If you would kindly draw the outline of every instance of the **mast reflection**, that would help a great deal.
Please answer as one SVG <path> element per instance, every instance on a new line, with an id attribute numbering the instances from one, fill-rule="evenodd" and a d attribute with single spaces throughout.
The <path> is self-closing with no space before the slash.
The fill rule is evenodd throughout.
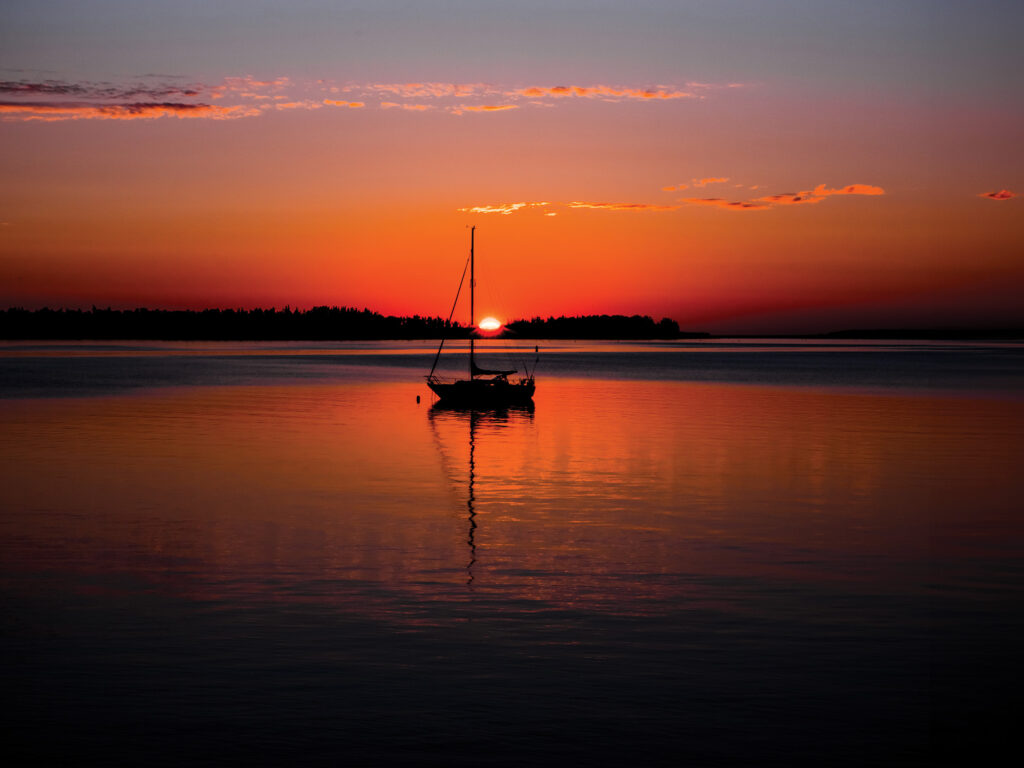
<path id="1" fill-rule="evenodd" d="M 525 419 L 532 422 L 535 408 L 533 401 L 525 403 L 487 409 L 462 407 L 439 402 L 434 403 L 428 412 L 428 417 L 437 438 L 436 425 L 441 419 L 467 423 L 469 434 L 467 513 L 468 530 L 466 542 L 469 550 L 467 563 L 465 567 L 467 577 L 466 584 L 471 590 L 475 579 L 473 568 L 477 561 L 476 545 L 477 515 L 475 504 L 476 461 L 475 454 L 478 428 L 503 428 L 508 426 L 511 421 Z M 439 449 L 443 451 L 439 442 Z"/>
<path id="2" fill-rule="evenodd" d="M 475 508 L 474 486 L 475 478 L 475 438 L 477 415 L 476 411 L 470 411 L 469 418 L 469 474 L 467 503 L 469 527 L 467 540 L 470 550 L 470 558 L 466 566 L 467 576 L 467 586 L 471 588 L 474 578 L 472 568 L 476 561 L 475 531 L 477 526 L 475 519 L 476 515 Z"/>

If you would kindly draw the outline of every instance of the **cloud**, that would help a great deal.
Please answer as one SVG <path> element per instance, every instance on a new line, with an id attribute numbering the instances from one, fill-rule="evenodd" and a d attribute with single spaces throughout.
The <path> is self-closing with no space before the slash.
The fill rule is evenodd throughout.
<path id="1" fill-rule="evenodd" d="M 827 188 L 823 183 L 814 188 L 813 194 L 820 197 L 835 195 L 885 195 L 884 189 L 877 186 L 861 184 L 852 184 L 844 187 L 833 189 Z"/>
<path id="2" fill-rule="evenodd" d="M 53 122 L 58 121 L 88 119 L 120 120 L 155 119 L 166 117 L 187 118 L 232 119 L 257 115 L 260 111 L 255 108 L 242 105 L 228 106 L 182 103 L 143 103 L 100 105 L 75 103 L 22 103 L 0 102 L 0 115 L 4 120 Z"/>
<path id="3" fill-rule="evenodd" d="M 345 83 L 323 79 L 293 80 L 287 77 L 259 79 L 250 75 L 225 77 L 218 83 L 188 83 L 167 75 L 147 75 L 120 82 L 73 81 L 53 79 L 0 80 L 0 103 L 5 120 L 154 119 L 164 117 L 181 117 L 223 119 L 254 116 L 272 111 L 321 109 L 324 105 L 351 108 L 399 109 L 412 112 L 441 111 L 450 114 L 509 112 L 524 107 L 554 107 L 568 99 L 595 99 L 608 102 L 665 101 L 702 98 L 708 89 L 729 87 L 695 82 L 684 87 L 669 85 L 636 86 L 624 85 L 586 85 L 514 87 L 475 82 Z M 675 185 L 674 192 L 687 186 Z"/>
<path id="4" fill-rule="evenodd" d="M 73 83 L 56 80 L 39 81 L 0 81 L 0 94 L 30 99 L 37 97 L 68 96 L 89 100 L 127 100 L 144 98 L 153 99 L 164 99 L 199 96 L 202 86 L 186 86 L 162 84 L 144 85 L 146 84 L 120 85 L 89 82 Z"/>
<path id="5" fill-rule="evenodd" d="M 567 207 L 577 209 L 581 208 L 590 209 L 597 209 L 623 211 L 667 211 L 676 210 L 681 206 L 662 205 L 639 203 L 614 203 L 598 202 L 600 203 L 575 201 L 567 203 Z"/>
<path id="6" fill-rule="evenodd" d="M 167 117 L 186 118 L 231 119 L 259 115 L 261 110 L 251 103 L 235 103 L 227 105 L 213 105 L 192 100 L 205 94 L 211 99 L 222 98 L 227 91 L 249 91 L 263 87 L 283 88 L 289 82 L 285 79 L 264 83 L 247 78 L 229 78 L 219 86 L 195 84 L 166 83 L 167 75 L 136 78 L 129 82 L 119 83 L 85 81 L 75 82 L 54 79 L 39 81 L 0 81 L 0 96 L 7 96 L 6 100 L 0 101 L 0 115 L 6 121 L 124 120 L 155 119 Z"/>
<path id="7" fill-rule="evenodd" d="M 533 87 L 518 89 L 512 94 L 532 99 L 557 98 L 571 97 L 613 101 L 630 99 L 641 100 L 659 100 L 692 99 L 701 97 L 689 91 L 683 91 L 670 86 L 656 86 L 645 88 L 610 86 L 606 85 L 574 86 Z"/>
<path id="8" fill-rule="evenodd" d="M 982 193 L 978 195 L 980 197 L 995 200 L 1007 200 L 1016 197 L 1016 193 L 1010 191 L 1005 189 L 999 190 L 1001 191 Z"/>
<path id="9" fill-rule="evenodd" d="M 816 204 L 824 200 L 824 197 L 818 197 L 804 192 L 799 194 L 791 193 L 786 193 L 773 195 L 757 198 L 757 202 L 762 202 L 771 205 L 789 205 Z"/>
<path id="10" fill-rule="evenodd" d="M 692 182 L 694 187 L 706 187 L 708 184 L 723 183 L 727 182 L 731 179 L 728 177 L 708 177 L 700 179 L 693 179 Z"/>
<path id="11" fill-rule="evenodd" d="M 407 110 L 411 112 L 425 112 L 434 109 L 431 104 L 404 104 L 397 101 L 381 101 L 381 110 Z"/>
<path id="12" fill-rule="evenodd" d="M 746 201 L 729 201 L 722 198 L 687 198 L 682 201 L 689 204 L 724 208 L 732 210 L 763 210 L 777 206 L 814 205 L 820 203 L 828 197 L 836 195 L 865 195 L 876 196 L 885 194 L 884 188 L 863 184 L 855 184 L 833 189 L 820 184 L 811 191 L 791 192 L 769 195 Z M 713 183 L 729 181 L 723 178 L 707 178 L 693 185 L 702 186 L 707 183 Z M 759 185 L 754 185 L 749 189 L 757 189 Z"/>
<path id="13" fill-rule="evenodd" d="M 880 187 L 862 184 L 856 184 L 834 189 L 820 185 L 812 191 L 780 193 L 747 200 L 732 200 L 720 197 L 691 197 L 678 200 L 680 204 L 717 208 L 733 211 L 764 211 L 780 206 L 816 205 L 834 195 L 885 195 L 884 190 Z M 549 207 L 543 214 L 549 216 L 557 215 L 551 206 L 577 210 L 594 210 L 648 212 L 665 212 L 679 210 L 683 205 L 666 205 L 647 203 L 596 202 L 576 200 L 562 203 L 536 202 L 521 202 L 458 208 L 459 212 L 508 215 L 537 206 Z M 721 177 L 710 177 L 699 180 L 694 186 L 729 181 Z M 686 184 L 663 186 L 662 191 L 673 191 L 687 188 Z M 998 195 L 997 199 L 1003 199 L 1005 195 L 1014 196 L 1004 189 L 1001 193 L 991 193 L 982 196 Z M 752 190 L 761 185 L 753 185 Z"/>
<path id="14" fill-rule="evenodd" d="M 451 97 L 456 98 L 465 98 L 477 95 L 500 92 L 499 90 L 485 84 L 479 83 L 412 82 L 414 83 L 377 83 L 362 85 L 350 85 L 344 90 L 358 90 L 363 89 L 371 92 L 391 94 L 396 97 L 411 99 L 439 99 Z"/>
<path id="15" fill-rule="evenodd" d="M 265 108 L 270 108 L 278 110 L 305 109 L 309 110 L 322 108 L 322 104 L 318 102 L 304 101 L 293 101 L 289 102 L 280 102 L 269 105 Z"/>
<path id="16" fill-rule="evenodd" d="M 689 184 L 681 183 L 683 184 L 671 185 L 665 186 L 661 188 L 662 191 L 669 192 L 678 191 L 682 191 L 688 188 Z"/>
<path id="17" fill-rule="evenodd" d="M 566 203 L 552 203 L 544 201 L 538 202 L 521 202 L 458 208 L 460 212 L 488 214 L 492 213 L 507 215 L 523 210 L 536 207 L 549 207 L 553 205 L 574 209 L 613 210 L 618 211 L 669 211 L 676 210 L 681 206 L 675 205 L 661 205 L 642 203 L 615 203 L 574 201 Z M 555 211 L 546 210 L 543 215 L 549 216 L 558 215 Z"/>
<path id="18" fill-rule="evenodd" d="M 270 98 L 276 94 L 280 96 L 284 90 L 292 85 L 292 81 L 287 77 L 281 77 L 271 80 L 260 80 L 247 75 L 242 77 L 234 76 L 227 77 L 218 85 L 210 87 L 211 97 L 215 99 L 222 98 L 229 94 L 244 98 L 260 100 Z"/>
<path id="19" fill-rule="evenodd" d="M 463 212 L 483 214 L 492 214 L 509 215 L 517 211 L 527 208 L 549 206 L 548 202 L 539 201 L 541 202 L 520 202 L 459 208 L 458 211 Z"/>
<path id="20" fill-rule="evenodd" d="M 721 208 L 734 211 L 747 210 L 766 210 L 770 208 L 771 204 L 755 201 L 731 201 L 721 198 L 687 198 L 682 201 L 692 205 L 698 205 Z"/>
<path id="21" fill-rule="evenodd" d="M 694 89 L 707 90 L 724 88 L 731 89 L 744 88 L 749 86 L 749 84 L 735 82 L 723 84 L 691 81 L 686 83 L 686 87 Z"/>
<path id="22" fill-rule="evenodd" d="M 453 107 L 451 111 L 455 114 L 461 114 L 464 112 L 497 112 L 518 109 L 520 106 L 513 104 L 499 104 L 497 105 L 470 105 Z"/>

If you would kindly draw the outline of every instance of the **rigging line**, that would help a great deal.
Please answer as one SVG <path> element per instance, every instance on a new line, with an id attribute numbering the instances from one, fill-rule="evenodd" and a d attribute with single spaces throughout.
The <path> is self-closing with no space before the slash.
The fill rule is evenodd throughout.
<path id="1" fill-rule="evenodd" d="M 470 257 L 467 258 L 462 275 L 447 323 L 450 327 L 451 320 L 454 314 L 468 268 L 469 269 Z M 428 378 L 433 375 L 439 360 L 445 340 L 443 336 L 436 355 Z"/>
<path id="2" fill-rule="evenodd" d="M 520 368 L 528 378 L 530 376 L 529 365 L 529 360 L 526 356 L 530 351 L 522 347 L 523 340 L 517 332 L 513 331 L 506 326 L 502 331 L 499 339 L 503 345 L 509 358 L 516 361 Z"/>

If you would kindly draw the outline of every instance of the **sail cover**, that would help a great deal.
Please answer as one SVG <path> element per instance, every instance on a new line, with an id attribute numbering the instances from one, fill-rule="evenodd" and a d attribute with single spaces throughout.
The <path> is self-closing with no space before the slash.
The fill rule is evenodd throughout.
<path id="1" fill-rule="evenodd" d="M 510 375 L 516 373 L 516 369 L 508 370 L 493 370 L 482 368 L 475 363 L 475 359 L 471 359 L 471 371 L 473 376 L 484 375 Z"/>

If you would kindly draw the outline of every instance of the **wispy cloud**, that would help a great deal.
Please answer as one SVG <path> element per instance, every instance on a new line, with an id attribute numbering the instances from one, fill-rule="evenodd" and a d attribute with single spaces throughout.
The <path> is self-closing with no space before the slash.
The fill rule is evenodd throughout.
<path id="1" fill-rule="evenodd" d="M 424 104 L 414 104 L 394 102 L 381 102 L 380 107 L 382 109 L 401 109 L 411 111 L 426 111 L 432 109 L 432 105 Z"/>
<path id="2" fill-rule="evenodd" d="M 622 86 L 596 85 L 585 86 L 575 85 L 569 86 L 560 85 L 548 87 L 534 86 L 520 89 L 512 94 L 532 99 L 558 98 L 582 98 L 615 101 L 628 99 L 645 100 L 695 99 L 702 98 L 691 90 L 683 90 L 670 86 L 657 86 L 642 88 Z"/>
<path id="3" fill-rule="evenodd" d="M 371 92 L 387 94 L 393 97 L 399 97 L 407 99 L 423 99 L 466 98 L 476 96 L 503 93 L 499 88 L 479 83 L 411 82 L 413 83 L 391 83 L 351 84 L 346 86 L 344 90 L 362 90 Z"/>
<path id="4" fill-rule="evenodd" d="M 730 177 L 706 177 L 699 179 L 693 179 L 692 181 L 693 187 L 704 187 L 710 184 L 724 183 L 729 181 Z"/>
<path id="5" fill-rule="evenodd" d="M 526 202 L 506 203 L 459 208 L 459 212 L 464 212 L 482 214 L 492 214 L 509 215 L 523 209 L 537 207 L 544 207 L 551 204 L 543 201 L 536 202 Z"/>
<path id="6" fill-rule="evenodd" d="M 166 83 L 167 76 L 150 76 L 122 83 L 84 81 L 74 82 L 53 79 L 43 80 L 0 81 L 0 96 L 7 97 L 0 104 L 0 116 L 7 121 L 124 120 L 150 120 L 168 117 L 211 119 L 231 119 L 256 116 L 261 110 L 249 99 L 249 103 L 214 104 L 198 100 L 205 96 L 211 101 L 221 98 L 229 90 L 248 93 L 264 85 L 245 78 L 230 78 L 218 86 L 195 84 Z M 283 88 L 284 81 L 275 84 Z"/>
<path id="7" fill-rule="evenodd" d="M 813 195 L 821 197 L 836 195 L 884 195 L 885 191 L 881 187 L 863 184 L 852 184 L 844 187 L 832 189 L 828 188 L 823 184 L 819 184 L 813 191 Z"/>
<path id="8" fill-rule="evenodd" d="M 998 191 L 988 192 L 979 194 L 978 196 L 984 198 L 1001 201 L 1011 199 L 1017 196 L 1014 192 L 1004 189 Z"/>
<path id="9" fill-rule="evenodd" d="M 679 209 L 680 205 L 663 205 L 643 203 L 620 203 L 576 201 L 557 203 L 543 201 L 541 202 L 520 202 L 495 204 L 458 208 L 460 212 L 483 214 L 495 214 L 508 215 L 533 208 L 544 208 L 544 216 L 557 216 L 557 211 L 550 210 L 551 206 L 570 209 L 580 209 L 622 211 L 670 211 Z"/>
<path id="10" fill-rule="evenodd" d="M 816 205 L 835 195 L 885 195 L 884 189 L 873 185 L 855 184 L 837 188 L 830 188 L 822 184 L 811 191 L 779 193 L 752 199 L 733 200 L 721 197 L 690 197 L 679 199 L 677 204 L 661 204 L 642 202 L 615 202 L 576 200 L 565 202 L 516 202 L 462 207 L 457 210 L 468 213 L 508 215 L 536 207 L 545 207 L 544 216 L 557 215 L 556 208 L 572 210 L 593 210 L 639 212 L 669 212 L 679 210 L 684 205 L 718 208 L 733 211 L 765 211 L 779 206 Z M 706 184 L 726 182 L 726 178 L 711 177 L 699 180 Z M 673 191 L 688 187 L 683 184 L 663 187 L 662 191 Z M 1005 190 L 997 195 L 1009 194 Z M 752 190 L 760 185 L 753 185 Z"/>
<path id="11" fill-rule="evenodd" d="M 461 114 L 464 112 L 500 112 L 510 110 L 518 109 L 520 105 L 512 104 L 498 104 L 494 105 L 469 105 L 452 107 L 451 111 L 455 114 Z"/>
<path id="12" fill-rule="evenodd" d="M 256 116 L 270 111 L 319 109 L 328 106 L 421 112 L 436 111 L 456 115 L 471 113 L 503 113 L 526 107 L 552 106 L 576 99 L 600 100 L 606 102 L 668 102 L 686 99 L 702 99 L 710 89 L 732 87 L 701 83 L 683 85 L 566 85 L 521 87 L 473 82 L 465 83 L 422 82 L 394 83 L 337 82 L 326 80 L 294 80 L 288 77 L 259 78 L 248 75 L 226 77 L 215 83 L 194 83 L 168 82 L 172 76 L 147 76 L 120 83 L 58 80 L 0 80 L 0 99 L 4 99 L 3 120 L 155 119 L 162 117 L 201 117 L 219 119 Z"/>
<path id="13" fill-rule="evenodd" d="M 284 94 L 292 85 L 291 79 L 286 77 L 280 77 L 270 80 L 262 80 L 248 76 L 228 76 L 221 83 L 209 87 L 211 98 L 217 99 L 232 95 L 240 98 L 254 100 L 264 100 L 274 98 L 289 98 Z"/>
<path id="14" fill-rule="evenodd" d="M 766 210 L 770 208 L 771 204 L 755 201 L 731 201 L 721 198 L 685 198 L 683 202 L 693 205 L 707 206 L 721 208 L 734 211 L 755 210 Z"/>
<path id="15" fill-rule="evenodd" d="M 757 202 L 762 202 L 771 205 L 792 205 L 815 204 L 819 203 L 825 199 L 824 197 L 818 197 L 804 193 L 784 193 L 757 198 Z"/>
<path id="16" fill-rule="evenodd" d="M 568 208 L 581 209 L 596 209 L 620 211 L 669 211 L 676 210 L 681 206 L 673 205 L 663 205 L 643 203 L 624 203 L 590 202 L 574 201 L 567 203 Z"/>
<path id="17" fill-rule="evenodd" d="M 751 200 L 730 201 L 723 198 L 687 198 L 682 201 L 688 204 L 722 208 L 730 210 L 764 210 L 778 206 L 815 205 L 832 196 L 839 195 L 866 195 L 870 196 L 885 195 L 885 190 L 878 186 L 863 184 L 853 184 L 837 188 L 830 188 L 820 183 L 815 189 L 795 193 L 789 192 L 764 196 Z M 712 183 L 728 181 L 728 179 L 701 179 L 706 183 Z M 750 189 L 756 189 L 761 185 L 752 185 Z M 695 182 L 694 186 L 705 186 Z"/>
<path id="18" fill-rule="evenodd" d="M 322 108 L 322 103 L 313 101 L 303 100 L 304 101 L 277 102 L 267 106 L 277 110 L 305 109 L 310 110 Z"/>
<path id="19" fill-rule="evenodd" d="M 52 122 L 56 121 L 90 119 L 117 120 L 155 119 L 167 117 L 186 118 L 232 119 L 259 114 L 260 110 L 243 105 L 225 106 L 205 104 L 173 103 L 140 103 L 101 105 L 74 103 L 22 103 L 0 102 L 0 115 L 5 119 Z"/>
<path id="20" fill-rule="evenodd" d="M 173 84 L 131 84 L 119 85 L 108 83 L 85 82 L 75 83 L 57 80 L 44 81 L 0 81 L 0 95 L 11 97 L 29 98 L 62 96 L 81 99 L 112 100 L 163 99 L 194 97 L 200 94 L 202 86 L 184 86 Z"/>

